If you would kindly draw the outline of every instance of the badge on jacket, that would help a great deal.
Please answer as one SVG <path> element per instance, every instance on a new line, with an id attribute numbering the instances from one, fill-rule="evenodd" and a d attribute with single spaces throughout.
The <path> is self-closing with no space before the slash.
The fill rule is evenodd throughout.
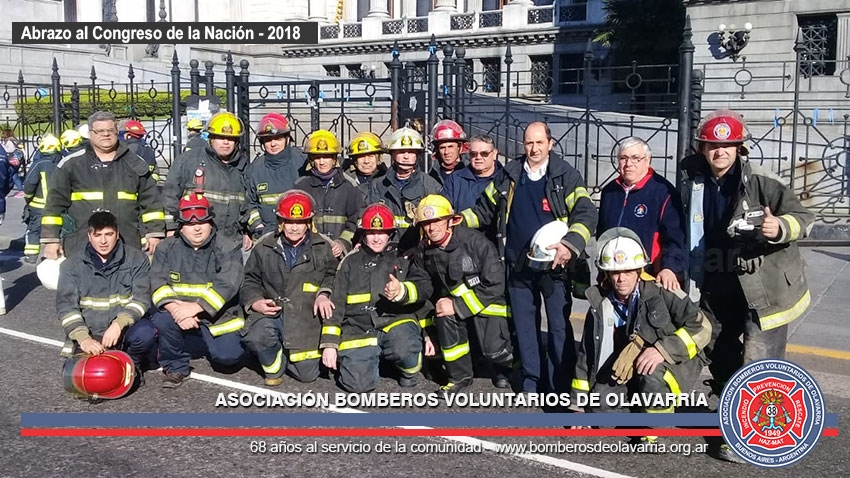
<path id="1" fill-rule="evenodd" d="M 551 212 L 551 208 L 550 206 L 547 198 L 543 198 L 542 203 L 542 210 L 545 212 Z"/>
<path id="2" fill-rule="evenodd" d="M 415 218 L 416 207 L 413 203 L 409 201 L 405 201 L 404 204 L 405 209 L 407 217 L 411 220 Z"/>
<path id="3" fill-rule="evenodd" d="M 169 272 L 169 277 L 172 282 L 180 282 L 180 273 L 172 271 Z"/>

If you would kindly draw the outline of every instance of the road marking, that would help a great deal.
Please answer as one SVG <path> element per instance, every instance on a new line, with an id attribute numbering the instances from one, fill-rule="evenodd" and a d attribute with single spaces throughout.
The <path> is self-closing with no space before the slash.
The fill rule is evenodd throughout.
<path id="1" fill-rule="evenodd" d="M 838 350 L 816 347 L 792 344 L 788 344 L 786 347 L 786 352 L 810 355 L 814 355 L 837 359 L 844 360 L 850 360 L 850 352 Z"/>
<path id="2" fill-rule="evenodd" d="M 512 453 L 514 454 L 500 454 L 500 456 L 510 456 L 542 464 L 602 478 L 632 478 L 629 476 L 545 455 Z M 279 395 L 285 397 L 293 394 L 275 391 L 209 375 L 192 372 L 190 378 L 203 382 L 261 395 Z M 18 338 L 56 347 L 62 347 L 64 343 L 59 341 L 0 327 L 0 333 Z M 435 438 L 473 445 L 479 445 L 483 449 L 493 452 L 501 451 L 500 444 L 471 437 L 444 437 Z M 349 408 L 340 408 L 332 406 L 323 409 L 337 413 L 370 413 L 365 411 Z M 431 427 L 397 427 L 405 429 L 430 429 Z"/>

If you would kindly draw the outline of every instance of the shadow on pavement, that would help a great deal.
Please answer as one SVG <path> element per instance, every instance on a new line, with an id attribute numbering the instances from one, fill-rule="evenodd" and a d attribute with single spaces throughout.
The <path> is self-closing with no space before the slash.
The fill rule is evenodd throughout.
<path id="1" fill-rule="evenodd" d="M 813 249 L 811 252 L 820 254 L 836 259 L 846 262 L 850 262 L 850 254 L 845 254 L 834 252 L 829 250 L 817 249 Z"/>

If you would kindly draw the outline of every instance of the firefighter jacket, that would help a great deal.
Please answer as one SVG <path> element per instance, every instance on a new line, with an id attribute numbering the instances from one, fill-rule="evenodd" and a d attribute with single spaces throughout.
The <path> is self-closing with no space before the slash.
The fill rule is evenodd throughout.
<path id="1" fill-rule="evenodd" d="M 157 172 L 157 167 L 156 154 L 155 150 L 138 138 L 133 137 L 129 137 L 124 140 L 129 149 L 143 159 L 147 164 L 155 181 L 159 181 L 159 176 Z"/>
<path id="2" fill-rule="evenodd" d="M 370 190 L 372 182 L 379 180 L 386 175 L 388 169 L 383 162 L 378 162 L 376 170 L 372 176 L 366 176 L 360 175 L 354 167 L 344 171 L 343 174 L 346 180 L 348 180 L 362 195 L 365 202 L 369 201 Z"/>
<path id="3" fill-rule="evenodd" d="M 140 226 L 144 227 L 147 237 L 165 237 L 165 229 L 163 208 L 158 196 L 156 185 L 151 176 L 147 163 L 129 150 L 125 144 L 119 143 L 113 161 L 103 162 L 97 157 L 89 144 L 84 148 L 64 158 L 57 166 L 51 179 L 50 191 L 42 220 L 41 243 L 54 243 L 59 241 L 61 230 L 65 235 L 65 253 L 72 256 L 86 244 L 87 222 L 91 214 L 97 210 L 108 210 L 117 217 L 120 233 L 126 245 L 136 248 L 141 246 Z"/>
<path id="4" fill-rule="evenodd" d="M 237 148 L 234 152 L 235 158 L 227 163 L 222 162 L 209 144 L 205 149 L 193 150 L 182 155 L 178 163 L 168 175 L 163 191 L 163 199 L 168 230 L 177 230 L 178 203 L 181 197 L 194 191 L 201 193 L 210 201 L 218 230 L 219 239 L 241 244 L 242 240 L 242 231 L 241 218 L 245 201 L 245 187 L 244 172 L 247 161 Z M 203 180 L 203 185 L 195 185 Z"/>
<path id="5" fill-rule="evenodd" d="M 352 248 L 352 239 L 357 229 L 357 220 L 365 207 L 363 199 L 359 191 L 346 180 L 340 170 L 336 169 L 331 179 L 327 182 L 311 174 L 297 180 L 294 188 L 303 190 L 309 193 L 315 201 L 315 213 L 313 220 L 314 230 L 334 240 L 342 240 L 346 252 Z"/>
<path id="6" fill-rule="evenodd" d="M 124 240 L 119 239 L 115 248 L 104 266 L 100 258 L 88 244 L 61 264 L 56 300 L 56 306 L 60 322 L 67 336 L 79 342 L 92 335 L 101 337 L 114 320 L 119 320 L 123 327 L 128 327 L 145 314 L 151 305 L 150 280 L 150 262 L 147 256 L 136 248 L 126 247 Z"/>
<path id="7" fill-rule="evenodd" d="M 51 177 L 62 157 L 60 153 L 55 153 L 47 155 L 36 153 L 34 160 L 28 171 L 24 181 L 24 195 L 28 206 L 32 208 L 41 210 L 45 208 Z"/>
<path id="8" fill-rule="evenodd" d="M 438 159 L 435 154 L 431 162 L 432 165 L 427 174 L 436 181 L 443 187 L 451 176 L 469 167 L 464 162 L 462 158 L 458 160 L 457 164 L 451 172 L 447 173 L 442 167 L 439 159 Z"/>
<path id="9" fill-rule="evenodd" d="M 276 206 L 282 194 L 293 188 L 299 177 L 305 174 L 304 167 L 307 158 L 300 149 L 291 145 L 276 155 L 266 154 L 256 159 L 246 170 L 247 215 L 245 222 L 248 229 L 255 238 L 274 230 L 277 226 Z"/>
<path id="10" fill-rule="evenodd" d="M 756 312 L 762 330 L 769 330 L 789 323 L 802 315 L 812 301 L 804 273 L 804 266 L 796 241 L 806 237 L 810 233 L 815 216 L 801 204 L 795 195 L 776 175 L 762 167 L 739 158 L 735 166 L 742 169 L 731 218 L 741 218 L 746 210 L 751 211 L 760 207 L 769 207 L 773 215 L 780 219 L 780 236 L 775 240 L 766 240 L 757 229 L 756 234 L 731 234 L 729 261 L 735 264 L 735 273 L 751 310 Z M 698 154 L 684 158 L 681 165 L 682 181 L 680 189 L 688 223 L 687 229 L 690 258 L 689 276 L 693 286 L 700 287 L 706 272 L 711 272 L 710 251 L 705 251 L 704 210 L 703 200 L 705 189 L 711 185 L 711 174 L 704 156 Z"/>
<path id="11" fill-rule="evenodd" d="M 509 316 L 505 297 L 505 286 L 506 276 L 503 262 L 499 258 L 495 247 L 481 232 L 463 227 L 454 227 L 452 231 L 452 236 L 444 247 L 429 247 L 424 239 L 413 258 L 407 280 L 402 282 L 404 292 L 402 303 L 411 303 L 424 298 L 431 298 L 433 303 L 440 298 L 451 297 L 457 317 L 462 320 L 477 315 L 506 318 Z"/>
<path id="12" fill-rule="evenodd" d="M 195 134 L 190 134 L 187 142 L 183 149 L 184 153 L 192 150 L 203 149 L 208 144 L 206 139 L 199 133 Z"/>
<path id="13" fill-rule="evenodd" d="M 245 309 L 249 325 L 263 316 L 250 308 L 253 303 L 261 299 L 272 299 L 282 308 L 283 328 L 283 347 L 290 351 L 314 351 L 318 348 L 322 324 L 322 319 L 314 315 L 313 308 L 316 297 L 321 293 L 331 294 L 334 276 L 339 261 L 333 257 L 329 239 L 310 232 L 298 249 L 299 253 L 293 265 L 286 263 L 282 234 L 270 233 L 262 237 L 254 247 L 245 266 L 245 275 L 240 291 L 240 299 Z"/>
<path id="14" fill-rule="evenodd" d="M 151 284 L 153 305 L 162 310 L 166 304 L 176 301 L 195 302 L 204 309 L 197 317 L 207 325 L 213 337 L 241 330 L 245 323 L 238 299 L 238 293 L 243 275 L 241 250 L 227 243 L 221 244 L 217 237 L 217 233 L 214 229 L 209 238 L 197 249 L 188 242 L 179 232 L 163 241 L 155 251 L 151 268 Z"/>
<path id="15" fill-rule="evenodd" d="M 364 245 L 348 254 L 341 262 L 335 276 L 331 299 L 336 307 L 332 318 L 323 323 L 320 348 L 338 348 L 341 341 L 346 342 L 353 340 L 374 338 L 377 345 L 376 333 L 380 330 L 386 332 L 398 324 L 409 321 L 418 322 L 419 305 L 425 298 L 406 304 L 393 302 L 382 295 L 390 273 L 401 281 L 405 281 L 408 275 L 409 259 L 399 254 L 396 244 L 390 243 L 384 251 L 377 254 Z"/>
<path id="16" fill-rule="evenodd" d="M 412 226 L 416 208 L 421 199 L 430 194 L 439 194 L 441 187 L 433 178 L 418 170 L 414 171 L 401 191 L 396 185 L 396 173 L 391 169 L 382 178 L 374 180 L 371 185 L 368 204 L 380 203 L 384 204 L 392 210 L 397 225 L 400 229 L 401 237 L 399 241 L 399 248 L 403 251 L 415 246 L 419 239 L 419 231 Z"/>
<path id="17" fill-rule="evenodd" d="M 570 249 L 575 257 L 580 256 L 596 228 L 598 218 L 596 209 L 578 171 L 554 154 L 550 154 L 544 188 L 545 197 L 551 210 L 553 220 L 557 219 L 569 223 L 569 230 L 561 242 Z M 461 211 L 465 224 L 470 227 L 485 230 L 495 221 L 498 225 L 498 231 L 500 257 L 504 257 L 505 237 L 515 185 L 522 177 L 525 160 L 524 156 L 508 163 L 485 188 L 474 207 Z"/>
<path id="18" fill-rule="evenodd" d="M 683 291 L 669 292 L 656 283 L 639 280 L 636 300 L 630 307 L 626 334 L 638 334 L 648 346 L 653 346 L 660 352 L 669 368 L 675 369 L 675 365 L 697 358 L 706 362 L 704 348 L 710 343 L 712 334 L 712 322 Z M 614 343 L 615 312 L 610 289 L 603 286 L 593 286 L 587 290 L 586 294 L 589 305 L 577 358 L 576 373 L 572 383 L 572 392 L 589 392 L 596 383 L 597 372 L 604 366 L 613 364 L 621 350 L 616 350 Z"/>

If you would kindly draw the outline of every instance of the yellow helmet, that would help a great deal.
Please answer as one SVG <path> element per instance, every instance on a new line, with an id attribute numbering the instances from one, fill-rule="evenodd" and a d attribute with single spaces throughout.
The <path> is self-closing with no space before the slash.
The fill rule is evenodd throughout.
<path id="1" fill-rule="evenodd" d="M 421 134 L 417 131 L 411 128 L 406 127 L 402 127 L 392 133 L 389 144 L 389 151 L 402 150 L 413 150 L 424 151 L 424 143 Z"/>
<path id="2" fill-rule="evenodd" d="M 333 133 L 327 130 L 320 129 L 313 132 L 307 137 L 304 149 L 304 153 L 309 154 L 331 154 L 336 155 L 341 153 L 341 146 L 339 141 Z"/>
<path id="3" fill-rule="evenodd" d="M 362 132 L 353 137 L 349 145 L 348 152 L 349 156 L 356 156 L 366 154 L 378 153 L 379 154 L 383 152 L 384 147 L 380 138 L 376 134 L 369 132 Z"/>
<path id="4" fill-rule="evenodd" d="M 207 129 L 209 135 L 236 139 L 240 138 L 243 130 L 241 121 L 233 114 L 228 112 L 221 112 L 212 117 L 209 122 Z"/>
<path id="5" fill-rule="evenodd" d="M 189 120 L 188 120 L 186 128 L 191 131 L 201 131 L 203 128 L 203 124 L 201 120 L 197 119 L 191 119 Z"/>
<path id="6" fill-rule="evenodd" d="M 416 225 L 429 221 L 448 218 L 457 219 L 458 217 L 455 213 L 449 200 L 444 196 L 437 194 L 432 194 L 424 197 L 419 203 L 416 209 L 414 221 Z"/>
<path id="7" fill-rule="evenodd" d="M 62 146 L 60 140 L 51 134 L 45 134 L 41 139 L 38 145 L 38 148 L 41 153 L 45 154 L 60 153 Z"/>
<path id="8" fill-rule="evenodd" d="M 68 129 L 61 134 L 60 139 L 61 144 L 65 149 L 69 149 L 77 146 L 81 144 L 83 140 L 82 135 L 77 131 L 73 129 Z"/>

